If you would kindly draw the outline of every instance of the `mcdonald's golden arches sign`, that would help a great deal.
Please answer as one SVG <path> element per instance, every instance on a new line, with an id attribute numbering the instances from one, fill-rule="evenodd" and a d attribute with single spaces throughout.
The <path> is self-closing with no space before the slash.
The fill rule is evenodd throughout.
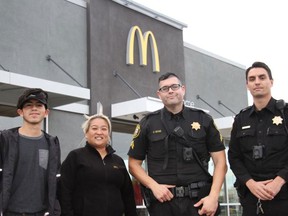
<path id="1" fill-rule="evenodd" d="M 152 56 L 153 72 L 160 72 L 159 54 L 157 45 L 156 40 L 153 33 L 150 31 L 146 31 L 143 35 L 141 30 L 138 26 L 134 26 L 130 28 L 129 34 L 127 39 L 126 58 L 126 64 L 131 65 L 135 64 L 134 63 L 134 46 L 135 36 L 137 36 L 138 41 L 140 64 L 142 66 L 146 66 L 147 64 L 147 56 L 148 42 L 149 40 Z"/>

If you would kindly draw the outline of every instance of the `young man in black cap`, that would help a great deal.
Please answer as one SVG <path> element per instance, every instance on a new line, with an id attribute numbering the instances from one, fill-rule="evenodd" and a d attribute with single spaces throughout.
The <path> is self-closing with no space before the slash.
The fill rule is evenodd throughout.
<path id="1" fill-rule="evenodd" d="M 0 192 L 1 196 L 0 201 L 0 211 L 5 216 L 16 216 L 25 215 L 32 216 L 55 215 L 60 215 L 60 208 L 59 203 L 56 197 L 57 181 L 57 177 L 59 177 L 60 161 L 60 145 L 57 137 L 53 137 L 42 131 L 43 120 L 47 117 L 49 112 L 48 105 L 48 94 L 41 89 L 37 88 L 28 89 L 19 97 L 17 105 L 17 112 L 23 119 L 23 123 L 21 127 L 5 130 L 0 133 Z"/>

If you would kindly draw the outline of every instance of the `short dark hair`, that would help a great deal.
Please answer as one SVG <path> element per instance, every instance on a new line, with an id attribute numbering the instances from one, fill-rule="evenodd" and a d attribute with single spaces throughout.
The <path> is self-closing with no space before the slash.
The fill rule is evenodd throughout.
<path id="1" fill-rule="evenodd" d="M 48 105 L 48 93 L 43 90 L 39 88 L 28 88 L 30 89 L 26 89 L 19 98 L 17 103 L 17 107 L 18 109 L 22 109 L 26 102 L 32 99 L 38 100 L 40 103 L 44 104 L 46 109 L 47 109 Z"/>
<path id="2" fill-rule="evenodd" d="M 248 78 L 248 74 L 251 69 L 256 68 L 262 68 L 266 70 L 268 74 L 270 80 L 273 80 L 272 75 L 272 73 L 269 67 L 265 63 L 261 62 L 254 62 L 246 71 L 246 81 Z"/>
<path id="3" fill-rule="evenodd" d="M 176 77 L 179 81 L 181 85 L 181 81 L 179 77 L 175 74 L 171 72 L 168 72 L 160 76 L 158 80 L 158 84 L 162 81 L 167 79 L 171 77 Z"/>

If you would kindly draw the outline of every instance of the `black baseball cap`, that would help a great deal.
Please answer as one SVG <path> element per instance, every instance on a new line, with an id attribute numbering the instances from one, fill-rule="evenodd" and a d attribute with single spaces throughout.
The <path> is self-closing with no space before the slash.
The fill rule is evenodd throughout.
<path id="1" fill-rule="evenodd" d="M 18 100 L 17 107 L 18 109 L 22 109 L 25 103 L 31 99 L 33 99 L 37 100 L 43 104 L 44 104 L 46 109 L 47 109 L 48 105 L 48 93 L 43 90 L 39 88 L 29 88 L 31 89 L 26 89 L 23 93 L 19 98 Z"/>

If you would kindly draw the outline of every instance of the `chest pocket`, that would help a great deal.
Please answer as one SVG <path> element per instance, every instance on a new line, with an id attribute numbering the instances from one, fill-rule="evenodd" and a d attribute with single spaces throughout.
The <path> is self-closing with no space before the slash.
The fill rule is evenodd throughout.
<path id="1" fill-rule="evenodd" d="M 241 149 L 243 152 L 247 152 L 252 151 L 253 147 L 255 144 L 256 139 L 255 135 L 256 131 L 255 129 L 246 129 L 244 130 L 238 131 L 236 135 L 237 139 L 241 140 L 240 141 Z"/>
<path id="2" fill-rule="evenodd" d="M 200 155 L 205 155 L 208 151 L 206 144 L 206 133 L 204 129 L 200 130 L 190 130 L 188 134 L 187 138 L 190 144 L 192 144 L 193 149 Z"/>
<path id="3" fill-rule="evenodd" d="M 166 133 L 160 133 L 158 134 L 151 134 L 149 137 L 150 143 L 148 151 L 150 156 L 155 159 L 164 159 L 166 154 L 165 145 L 165 139 L 167 135 Z"/>
<path id="4" fill-rule="evenodd" d="M 278 127 L 269 127 L 267 130 L 267 137 L 268 139 L 267 146 L 273 150 L 278 150 L 278 151 L 283 149 L 287 147 L 287 134 L 284 128 L 285 127 L 281 127 L 277 126 Z"/>
<path id="5" fill-rule="evenodd" d="M 287 135 L 284 128 L 275 128 L 269 127 L 267 130 L 267 135 L 270 136 L 283 136 Z"/>

